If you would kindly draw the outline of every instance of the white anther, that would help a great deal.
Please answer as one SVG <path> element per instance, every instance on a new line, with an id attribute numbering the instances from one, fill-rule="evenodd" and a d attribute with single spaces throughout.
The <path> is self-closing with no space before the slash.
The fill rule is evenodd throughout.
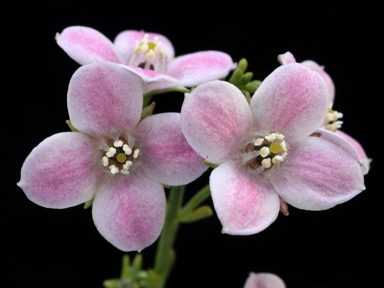
<path id="1" fill-rule="evenodd" d="M 113 157 L 116 153 L 116 149 L 113 147 L 109 147 L 107 152 L 106 155 L 106 156 L 110 158 Z"/>
<path id="2" fill-rule="evenodd" d="M 284 142 L 283 140 L 280 144 L 283 151 L 286 151 L 287 149 L 285 140 Z"/>
<path id="3" fill-rule="evenodd" d="M 267 159 L 263 159 L 261 162 L 262 166 L 267 169 L 271 167 L 271 159 L 269 158 L 265 158 Z"/>
<path id="4" fill-rule="evenodd" d="M 272 162 L 273 164 L 277 164 L 282 162 L 284 159 L 282 156 L 278 155 L 277 155 L 273 157 Z"/>
<path id="5" fill-rule="evenodd" d="M 120 169 L 120 173 L 126 175 L 128 175 L 130 172 L 127 170 L 122 169 L 121 171 Z"/>
<path id="6" fill-rule="evenodd" d="M 270 142 L 272 142 L 276 139 L 276 135 L 277 134 L 274 133 L 270 134 L 266 136 L 265 137 L 266 140 Z"/>
<path id="7" fill-rule="evenodd" d="M 130 155 L 132 153 L 132 149 L 131 148 L 128 144 L 124 144 L 123 147 L 124 148 L 122 148 L 126 155 Z"/>
<path id="8" fill-rule="evenodd" d="M 123 145 L 123 141 L 121 140 L 115 140 L 114 143 L 114 147 L 122 147 Z"/>
<path id="9" fill-rule="evenodd" d="M 276 138 L 279 140 L 283 140 L 284 139 L 284 135 L 279 133 L 276 133 Z"/>
<path id="10" fill-rule="evenodd" d="M 269 148 L 268 147 L 264 147 L 260 149 L 260 155 L 264 158 L 268 156 L 270 152 Z"/>
<path id="11" fill-rule="evenodd" d="M 127 160 L 123 166 L 123 169 L 128 170 L 129 170 L 129 169 L 133 164 L 133 162 L 129 160 L 128 161 Z"/>
<path id="12" fill-rule="evenodd" d="M 109 165 L 109 158 L 105 156 L 102 157 L 102 163 L 104 167 L 105 165 L 105 167 Z"/>
<path id="13" fill-rule="evenodd" d="M 120 172 L 119 171 L 118 167 L 114 166 L 116 165 L 113 165 L 109 166 L 110 171 L 112 174 L 116 174 Z"/>
<path id="14" fill-rule="evenodd" d="M 135 159 L 139 156 L 140 150 L 139 149 L 135 149 L 133 153 L 133 158 Z"/>
<path id="15" fill-rule="evenodd" d="M 254 146 L 259 146 L 264 142 L 264 138 L 258 138 L 254 141 L 253 145 L 254 143 Z"/>
<path id="16" fill-rule="evenodd" d="M 280 156 L 284 159 L 286 159 L 287 153 L 288 152 L 283 152 Z"/>

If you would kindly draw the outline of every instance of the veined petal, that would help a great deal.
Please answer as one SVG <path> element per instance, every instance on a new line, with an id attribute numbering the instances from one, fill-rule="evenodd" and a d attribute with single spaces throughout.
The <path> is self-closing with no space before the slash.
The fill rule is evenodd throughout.
<path id="1" fill-rule="evenodd" d="M 254 177 L 247 173 L 242 171 L 237 163 L 233 161 L 227 161 L 211 171 L 210 180 L 210 186 L 212 198 L 215 210 L 220 221 L 223 226 L 222 233 L 226 233 L 234 235 L 248 235 L 257 233 L 265 229 L 276 220 L 280 207 L 280 202 L 278 194 L 274 191 L 270 184 L 259 177 Z"/>
<path id="2" fill-rule="evenodd" d="M 29 200 L 41 206 L 49 208 L 66 208 L 78 205 L 91 199 L 96 191 L 98 181 L 101 176 L 98 173 L 99 170 L 95 167 L 94 157 L 93 153 L 96 145 L 92 139 L 78 132 L 63 132 L 51 136 L 42 141 L 39 145 L 35 147 L 24 161 L 21 171 L 21 179 L 17 184 L 24 192 Z"/>
<path id="3" fill-rule="evenodd" d="M 274 274 L 270 273 L 255 273 L 251 272 L 248 277 L 243 288 L 286 288 L 286 286 L 283 280 L 278 276 Z"/>
<path id="4" fill-rule="evenodd" d="M 359 155 L 361 163 L 362 170 L 364 175 L 365 175 L 369 172 L 370 168 L 370 164 L 372 160 L 371 158 L 368 158 L 364 149 L 361 145 L 356 139 L 344 132 L 340 130 L 336 130 L 336 132 L 335 133 L 348 141 L 357 151 Z"/>
<path id="5" fill-rule="evenodd" d="M 251 107 L 255 121 L 256 128 L 260 131 L 278 132 L 283 134 L 289 142 L 291 144 L 304 138 L 311 134 L 316 129 L 321 126 L 328 110 L 328 89 L 322 76 L 308 67 L 298 63 L 293 63 L 280 66 L 273 71 L 262 83 L 256 91 L 251 100 Z"/>
<path id="6" fill-rule="evenodd" d="M 170 62 L 167 70 L 167 74 L 181 81 L 186 87 L 191 87 L 213 80 L 217 80 L 225 78 L 231 70 L 235 69 L 236 65 L 228 54 L 218 51 L 201 51 L 199 52 L 192 53 L 177 57 Z"/>
<path id="7" fill-rule="evenodd" d="M 136 137 L 140 139 L 142 155 L 142 168 L 149 177 L 160 183 L 173 186 L 178 185 L 185 185 L 195 180 L 205 172 L 209 167 L 202 163 L 204 159 L 199 155 L 190 147 L 181 131 L 180 124 L 180 114 L 171 112 L 167 113 L 156 114 L 146 118 L 140 122 L 135 131 Z"/>
<path id="8" fill-rule="evenodd" d="M 306 60 L 300 63 L 302 64 L 312 68 L 313 69 L 321 75 L 324 79 L 327 85 L 329 93 L 329 103 L 334 103 L 335 93 L 335 86 L 333 81 L 329 74 L 324 70 L 324 66 L 320 66 L 319 64 L 312 60 Z"/>
<path id="9" fill-rule="evenodd" d="M 133 30 L 126 30 L 119 33 L 114 40 L 114 44 L 116 48 L 121 54 L 124 60 L 125 65 L 130 55 L 137 46 L 138 42 L 139 42 L 143 39 L 145 34 L 148 34 L 148 41 L 155 41 L 159 44 L 161 49 L 167 54 L 168 61 L 174 58 L 175 53 L 174 48 L 170 40 L 166 37 L 162 35 L 157 33 L 141 31 Z"/>
<path id="10" fill-rule="evenodd" d="M 114 44 L 104 35 L 98 31 L 92 28 L 81 26 L 71 26 L 64 29 L 61 34 L 57 33 L 55 38 L 59 46 L 73 59 L 81 65 L 97 60 L 102 61 L 108 61 L 118 63 L 123 63 L 123 60 L 115 48 Z"/>
<path id="11" fill-rule="evenodd" d="M 144 80 L 143 94 L 152 94 L 169 92 L 170 91 L 187 92 L 188 90 L 180 81 L 170 76 L 147 69 L 143 69 L 139 67 L 120 65 L 124 68 L 131 71 L 136 74 Z"/>
<path id="12" fill-rule="evenodd" d="M 128 131 L 134 128 L 140 120 L 143 102 L 143 80 L 135 74 L 117 64 L 108 62 L 92 62 L 92 63 L 84 65 L 77 69 L 70 80 L 68 91 L 68 108 L 70 120 L 75 128 L 82 132 L 93 135 L 103 135 L 112 131 L 123 130 Z"/>
<path id="13" fill-rule="evenodd" d="M 188 142 L 196 152 L 208 161 L 215 164 L 219 164 L 226 160 L 234 157 L 233 153 L 235 153 L 240 149 L 239 144 L 243 139 L 244 135 L 249 132 L 252 125 L 252 114 L 245 97 L 237 87 L 225 81 L 215 80 L 198 86 L 190 93 L 185 94 L 185 98 L 181 110 L 181 128 Z"/>
<path id="14" fill-rule="evenodd" d="M 323 210 L 331 208 L 338 204 L 345 202 L 349 200 L 364 190 L 365 190 L 363 174 L 359 163 L 354 156 L 350 154 L 350 151 L 344 150 L 344 145 L 336 146 L 337 142 L 331 142 L 319 137 L 310 137 L 290 147 L 289 152 L 289 159 L 280 167 L 276 169 L 270 179 L 273 186 L 282 198 L 289 204 L 299 209 L 312 210 Z"/>
<path id="15" fill-rule="evenodd" d="M 137 170 L 129 176 L 123 175 L 117 175 L 102 183 L 93 203 L 92 208 L 93 219 L 96 227 L 102 236 L 114 246 L 123 251 L 141 251 L 156 241 L 160 234 L 164 224 L 166 207 L 166 199 L 164 189 L 162 185 L 149 179 L 141 171 Z"/>

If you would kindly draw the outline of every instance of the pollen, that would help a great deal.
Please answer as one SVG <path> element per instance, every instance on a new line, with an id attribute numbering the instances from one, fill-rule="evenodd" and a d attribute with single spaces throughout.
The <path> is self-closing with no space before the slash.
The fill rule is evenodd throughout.
<path id="1" fill-rule="evenodd" d="M 284 135 L 276 132 L 277 133 L 267 133 L 262 137 L 258 137 L 254 140 L 246 144 L 243 150 L 244 155 L 243 159 L 247 166 L 253 170 L 258 170 L 259 168 L 262 170 L 268 170 L 283 163 L 286 159 L 288 154 L 288 145 L 284 139 Z"/>
<path id="2" fill-rule="evenodd" d="M 126 139 L 120 137 L 120 138 L 113 140 L 106 141 L 110 145 L 107 149 L 102 152 L 101 162 L 103 166 L 108 168 L 108 169 L 112 175 L 118 174 L 129 175 L 131 170 L 134 165 L 134 161 L 140 156 L 140 150 L 130 145 Z"/>

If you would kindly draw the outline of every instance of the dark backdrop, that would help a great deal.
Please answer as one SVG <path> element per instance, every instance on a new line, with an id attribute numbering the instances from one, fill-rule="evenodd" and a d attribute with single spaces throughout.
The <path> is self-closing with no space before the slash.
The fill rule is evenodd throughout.
<path id="1" fill-rule="evenodd" d="M 290 216 L 281 215 L 266 231 L 250 236 L 230 236 L 220 234 L 221 226 L 215 215 L 208 219 L 180 227 L 176 244 L 177 261 L 167 287 L 222 287 L 241 288 L 250 271 L 276 273 L 284 279 L 288 288 L 304 288 L 377 287 L 382 281 L 383 238 L 382 145 L 382 63 L 382 8 L 365 1 L 353 7 L 326 5 L 322 2 L 303 6 L 264 1 L 248 5 L 244 3 L 216 4 L 212 6 L 185 3 L 172 5 L 160 2 L 128 4 L 107 2 L 83 5 L 62 1 L 57 1 L 44 6 L 16 7 L 4 12 L 12 13 L 3 24 L 3 62 L 10 66 L 5 71 L 5 89 L 2 94 L 2 171 L 0 211 L 3 243 L 1 247 L 1 287 L 62 287 L 101 288 L 103 280 L 119 276 L 122 253 L 104 240 L 94 227 L 90 209 L 84 210 L 82 206 L 61 210 L 47 209 L 30 202 L 16 185 L 24 159 L 41 140 L 55 133 L 68 130 L 65 121 L 68 117 L 66 107 L 66 96 L 68 81 L 78 65 L 59 48 L 54 39 L 54 34 L 73 24 L 94 27 L 112 40 L 121 30 L 132 29 L 161 33 L 171 40 L 178 55 L 204 50 L 219 50 L 229 53 L 235 61 L 246 58 L 255 79 L 263 79 L 278 66 L 277 55 L 290 50 L 299 61 L 311 59 L 324 66 L 335 82 L 336 88 L 335 108 L 344 114 L 343 130 L 359 140 L 373 160 L 370 173 L 365 177 L 366 190 L 351 200 L 332 209 L 320 212 L 303 211 L 290 207 Z M 167 101 L 159 101 L 155 112 L 178 111 L 182 102 L 181 94 L 172 94 Z M 188 186 L 186 193 L 187 198 L 206 183 L 209 174 L 204 174 L 202 178 Z M 145 267 L 151 267 L 156 243 L 142 251 Z"/>

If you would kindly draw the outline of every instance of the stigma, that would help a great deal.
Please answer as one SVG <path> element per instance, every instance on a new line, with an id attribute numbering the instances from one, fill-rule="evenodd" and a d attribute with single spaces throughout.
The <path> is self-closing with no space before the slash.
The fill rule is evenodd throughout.
<path id="1" fill-rule="evenodd" d="M 140 156 L 140 150 L 134 147 L 129 145 L 128 141 L 123 138 L 121 138 L 114 140 L 110 140 L 108 143 L 108 148 L 103 151 L 102 156 L 102 165 L 108 169 L 112 175 L 120 173 L 121 174 L 128 175 L 133 165 L 135 160 Z"/>
<path id="2" fill-rule="evenodd" d="M 167 56 L 164 50 L 162 49 L 161 44 L 158 40 L 158 37 L 156 37 L 150 41 L 149 39 L 149 35 L 145 34 L 143 38 L 139 41 L 136 41 L 136 47 L 132 52 L 128 60 L 128 66 L 136 66 L 145 69 L 149 70 L 153 70 L 157 72 L 165 73 L 167 69 Z"/>
<path id="3" fill-rule="evenodd" d="M 278 165 L 286 160 L 287 154 L 288 146 L 284 139 L 284 135 L 277 133 L 268 133 L 262 137 L 258 137 L 252 142 L 247 144 L 243 151 L 246 161 L 246 165 L 253 170 L 259 169 L 264 170 L 270 169 Z"/>

